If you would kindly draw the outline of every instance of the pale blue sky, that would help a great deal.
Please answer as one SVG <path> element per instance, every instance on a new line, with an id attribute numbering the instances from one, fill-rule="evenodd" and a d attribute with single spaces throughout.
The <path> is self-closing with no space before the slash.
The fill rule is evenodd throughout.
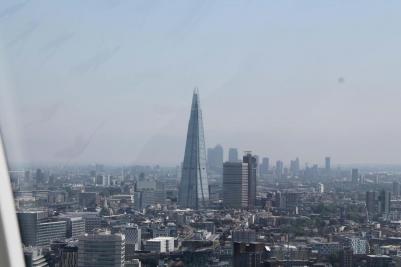
<path id="1" fill-rule="evenodd" d="M 193 87 L 199 86 L 207 147 L 221 143 L 224 148 L 237 147 L 242 150 L 249 149 L 260 155 L 287 161 L 298 156 L 303 163 L 323 163 L 324 156 L 330 155 L 336 163 L 401 163 L 401 129 L 398 119 L 401 114 L 401 1 L 391 1 L 139 1 L 55 1 L 47 0 L 29 1 L 3 0 L 0 5 L 1 117 L 11 161 L 87 163 L 144 163 L 177 164 L 182 160 Z"/>

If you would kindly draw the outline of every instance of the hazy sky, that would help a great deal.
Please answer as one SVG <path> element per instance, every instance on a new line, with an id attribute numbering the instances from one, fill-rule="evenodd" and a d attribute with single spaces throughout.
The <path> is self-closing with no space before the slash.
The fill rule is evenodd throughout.
<path id="1" fill-rule="evenodd" d="M 144 163 L 177 164 L 182 161 L 193 87 L 199 86 L 207 147 L 221 143 L 224 148 L 237 147 L 241 150 L 249 149 L 260 155 L 287 161 L 298 156 L 302 162 L 322 164 L 325 155 L 331 156 L 334 163 L 401 163 L 401 30 L 400 1 L 180 1 L 117 1 L 59 1 L 45 0 L 31 1 L 1 0 L 0 7 L 0 117 L 11 162 L 112 163 Z"/>

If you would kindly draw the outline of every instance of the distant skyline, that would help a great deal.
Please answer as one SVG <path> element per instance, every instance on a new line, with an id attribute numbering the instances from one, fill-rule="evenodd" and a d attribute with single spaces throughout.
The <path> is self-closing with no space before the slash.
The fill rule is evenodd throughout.
<path id="1" fill-rule="evenodd" d="M 10 162 L 78 164 L 82 163 L 178 165 L 183 158 L 193 87 L 199 87 L 203 113 L 206 147 L 224 146 L 226 156 L 230 147 L 237 147 L 241 156 L 243 150 L 250 150 L 261 157 L 267 156 L 273 161 L 282 160 L 286 163 L 299 156 L 302 166 L 306 162 L 324 165 L 324 156 L 331 156 L 333 168 L 339 163 L 360 163 L 401 164 L 401 127 L 398 119 L 401 115 L 401 78 L 400 74 L 401 20 L 399 13 L 401 2 L 351 1 L 312 2 L 308 1 L 121 1 L 117 0 L 81 1 L 25 1 L 5 0 L 0 3 L 0 121 Z"/>

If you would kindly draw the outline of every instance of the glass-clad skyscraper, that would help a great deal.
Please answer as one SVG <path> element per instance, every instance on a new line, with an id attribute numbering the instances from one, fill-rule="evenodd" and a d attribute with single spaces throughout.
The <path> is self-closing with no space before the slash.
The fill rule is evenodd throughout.
<path id="1" fill-rule="evenodd" d="M 203 124 L 198 91 L 196 88 L 193 95 L 190 118 L 188 128 L 182 174 L 179 192 L 179 207 L 197 209 L 207 206 L 209 198 L 207 173 L 206 168 L 206 155 Z"/>

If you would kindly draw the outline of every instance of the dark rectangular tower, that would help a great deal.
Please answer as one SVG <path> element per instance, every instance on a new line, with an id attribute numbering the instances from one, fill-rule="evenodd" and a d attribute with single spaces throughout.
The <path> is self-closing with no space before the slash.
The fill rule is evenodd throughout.
<path id="1" fill-rule="evenodd" d="M 257 158 L 249 152 L 246 152 L 246 155 L 243 156 L 243 163 L 247 163 L 248 165 L 248 207 L 249 209 L 253 209 L 255 208 L 256 198 L 256 189 L 257 163 Z"/>

